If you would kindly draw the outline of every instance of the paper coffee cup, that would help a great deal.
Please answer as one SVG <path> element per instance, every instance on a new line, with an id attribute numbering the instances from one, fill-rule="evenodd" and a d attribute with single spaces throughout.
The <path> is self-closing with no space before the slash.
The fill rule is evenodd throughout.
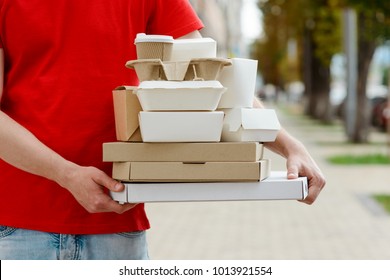
<path id="1" fill-rule="evenodd" d="M 163 61 L 167 61 L 171 59 L 172 52 L 172 48 L 174 40 L 172 36 L 158 35 L 147 35 L 143 33 L 138 33 L 135 41 L 137 56 L 138 59 L 160 59 Z"/>

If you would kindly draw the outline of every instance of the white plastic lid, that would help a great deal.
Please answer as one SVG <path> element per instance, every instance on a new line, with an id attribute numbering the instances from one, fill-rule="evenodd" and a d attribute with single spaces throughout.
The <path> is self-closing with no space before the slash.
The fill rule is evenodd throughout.
<path id="1" fill-rule="evenodd" d="M 173 43 L 174 41 L 173 37 L 172 36 L 162 35 L 147 35 L 144 33 L 138 33 L 135 40 L 135 43 L 150 42 L 158 42 L 169 43 Z"/>

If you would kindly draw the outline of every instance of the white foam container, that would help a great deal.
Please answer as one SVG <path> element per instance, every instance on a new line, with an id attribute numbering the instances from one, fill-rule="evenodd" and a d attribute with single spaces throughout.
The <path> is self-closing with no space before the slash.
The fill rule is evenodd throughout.
<path id="1" fill-rule="evenodd" d="M 145 112 L 141 111 L 139 114 L 139 120 L 141 133 L 143 142 L 220 142 L 223 123 L 224 112 L 220 111 L 204 112 Z"/>
<path id="2" fill-rule="evenodd" d="M 143 81 L 135 91 L 142 107 L 143 111 L 212 111 L 216 109 L 221 98 L 221 97 L 226 90 L 219 81 L 183 81 L 179 82 L 169 81 Z"/>

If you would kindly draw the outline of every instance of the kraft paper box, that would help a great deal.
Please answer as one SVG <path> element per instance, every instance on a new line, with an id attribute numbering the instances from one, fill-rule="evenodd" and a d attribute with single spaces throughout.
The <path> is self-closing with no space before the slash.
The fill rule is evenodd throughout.
<path id="1" fill-rule="evenodd" d="M 168 162 L 212 162 L 255 162 L 263 158 L 263 145 L 257 142 L 229 142 L 207 143 L 145 143 L 123 142 L 112 142 L 103 144 L 103 162 L 149 162 L 157 161 Z"/>
<path id="2" fill-rule="evenodd" d="M 141 111 L 139 114 L 139 121 L 143 142 L 219 142 L 221 138 L 224 114 L 222 111 L 202 112 L 147 112 Z"/>
<path id="3" fill-rule="evenodd" d="M 262 180 L 269 176 L 270 168 L 269 160 L 264 159 L 257 162 L 216 162 L 194 163 L 172 162 L 113 162 L 113 168 L 112 177 L 117 180 L 124 182 L 203 182 L 256 181 Z"/>
<path id="4" fill-rule="evenodd" d="M 137 87 L 125 86 L 120 86 L 113 90 L 113 99 L 115 119 L 116 132 L 116 136 L 118 141 L 125 141 L 138 142 L 142 141 L 139 127 L 138 114 L 142 110 L 141 106 L 137 97 L 133 92 Z"/>
<path id="5" fill-rule="evenodd" d="M 249 108 L 235 108 L 233 109 L 224 109 L 225 115 L 224 124 L 222 134 L 222 141 L 247 141 L 274 142 L 281 127 L 278 119 L 275 110 L 271 109 Z"/>
<path id="6" fill-rule="evenodd" d="M 212 183 L 125 183 L 125 189 L 121 192 L 110 192 L 113 199 L 122 203 L 128 202 L 132 203 L 151 202 L 173 202 L 196 201 L 235 201 L 258 200 L 300 200 L 305 198 L 308 193 L 308 183 L 306 177 L 302 177 L 288 181 L 286 172 L 282 171 L 273 171 L 268 178 L 258 182 L 234 182 Z"/>
<path id="7" fill-rule="evenodd" d="M 135 92 L 140 102 L 143 111 L 214 111 L 217 107 L 222 95 L 226 90 L 219 81 L 183 81 L 179 82 L 171 81 L 143 81 L 138 87 Z"/>

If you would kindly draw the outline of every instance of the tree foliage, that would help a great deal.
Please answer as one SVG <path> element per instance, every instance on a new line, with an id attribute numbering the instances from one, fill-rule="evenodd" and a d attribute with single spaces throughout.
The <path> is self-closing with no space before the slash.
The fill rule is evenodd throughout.
<path id="1" fill-rule="evenodd" d="M 302 80 L 303 72 L 303 51 L 304 37 L 308 29 L 313 35 L 313 42 L 317 46 L 315 50 L 314 55 L 320 60 L 323 65 L 328 67 L 334 54 L 340 50 L 340 29 L 339 14 L 330 8 L 326 0 L 317 1 L 303 0 L 290 1 L 280 0 L 259 1 L 259 7 L 263 13 L 265 38 L 255 43 L 254 50 L 254 56 L 260 60 L 259 69 L 264 76 L 264 80 L 269 83 L 273 83 L 282 86 L 286 82 L 298 79 Z M 294 62 L 289 55 L 287 45 L 293 39 L 297 44 L 297 56 Z M 282 66 L 294 64 L 293 68 Z"/>
<path id="2" fill-rule="evenodd" d="M 349 140 L 353 142 L 367 142 L 369 129 L 367 128 L 369 116 L 366 92 L 369 67 L 375 50 L 378 45 L 390 38 L 390 0 L 320 0 L 316 1 L 306 0 L 289 1 L 285 0 L 259 0 L 259 6 L 263 13 L 265 39 L 255 42 L 254 51 L 254 57 L 259 60 L 259 70 L 263 75 L 264 81 L 282 87 L 287 82 L 297 79 L 305 80 L 305 93 L 309 106 L 308 115 L 322 118 L 328 116 L 330 106 L 325 105 L 329 102 L 330 81 L 329 68 L 333 56 L 342 51 L 342 10 L 348 7 L 356 10 L 358 15 L 358 68 L 357 91 L 356 126 L 354 134 Z M 297 58 L 291 68 L 291 59 L 288 54 L 288 43 L 293 37 L 298 45 Z"/>

